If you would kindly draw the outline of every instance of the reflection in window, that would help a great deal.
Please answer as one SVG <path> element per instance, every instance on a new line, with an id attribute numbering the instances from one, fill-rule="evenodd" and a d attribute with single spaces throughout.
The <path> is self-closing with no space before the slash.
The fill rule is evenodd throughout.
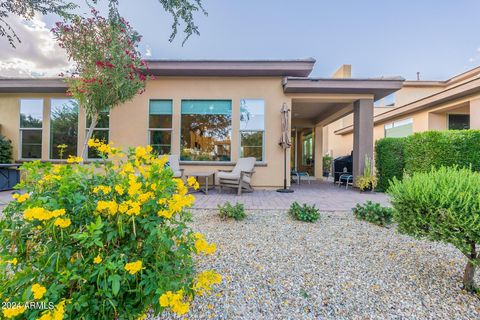
<path id="1" fill-rule="evenodd" d="M 50 129 L 50 159 L 66 159 L 70 155 L 74 156 L 77 154 L 78 128 L 78 102 L 72 99 L 52 99 L 51 102 Z"/>
<path id="2" fill-rule="evenodd" d="M 149 144 L 153 147 L 154 151 L 161 155 L 164 154 L 170 154 L 171 150 L 172 115 L 172 100 L 150 100 L 149 107 Z"/>
<path id="3" fill-rule="evenodd" d="M 304 134 L 303 134 L 302 138 L 303 142 L 302 151 L 302 165 L 309 166 L 314 164 L 313 158 L 314 154 L 314 149 L 313 151 L 314 145 L 313 130 L 312 128 L 312 132 Z"/>
<path id="4" fill-rule="evenodd" d="M 468 114 L 449 114 L 448 117 L 448 129 L 451 130 L 468 130 L 470 127 L 470 115 Z"/>
<path id="5" fill-rule="evenodd" d="M 405 137 L 411 135 L 413 132 L 413 121 L 412 117 L 407 119 L 393 122 L 384 126 L 385 133 L 385 137 Z"/>
<path id="6" fill-rule="evenodd" d="M 232 109 L 230 100 L 182 100 L 181 107 L 181 159 L 189 161 L 230 161 L 231 157 L 231 113 Z"/>
<path id="7" fill-rule="evenodd" d="M 21 99 L 20 104 L 20 124 L 21 158 L 26 159 L 41 159 L 42 141 L 43 111 L 43 99 Z"/>
<path id="8" fill-rule="evenodd" d="M 97 139 L 105 143 L 109 143 L 109 116 L 110 118 L 109 109 L 104 111 L 100 112 L 98 119 L 97 124 L 94 130 L 93 129 L 92 139 Z M 100 154 L 96 149 L 92 149 L 88 148 L 88 159 L 96 159 L 101 158 Z M 89 128 L 91 124 L 91 118 L 87 116 L 86 123 L 86 132 L 88 135 Z"/>
<path id="9" fill-rule="evenodd" d="M 240 135 L 241 141 L 240 145 L 241 149 L 241 157 L 255 157 L 257 161 L 263 161 L 264 149 L 263 151 L 265 123 L 264 110 L 264 100 L 258 99 L 243 99 L 240 103 Z"/>

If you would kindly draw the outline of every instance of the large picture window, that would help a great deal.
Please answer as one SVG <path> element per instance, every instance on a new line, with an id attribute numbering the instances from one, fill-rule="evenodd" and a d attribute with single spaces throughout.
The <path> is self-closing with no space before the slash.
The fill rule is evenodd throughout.
<path id="1" fill-rule="evenodd" d="M 149 143 L 158 154 L 170 154 L 171 150 L 172 121 L 172 100 L 150 100 L 149 107 Z"/>
<path id="2" fill-rule="evenodd" d="M 92 139 L 97 139 L 105 143 L 109 143 L 109 133 L 110 115 L 108 110 L 100 112 L 98 119 L 97 124 L 94 130 L 93 129 Z M 96 159 L 101 158 L 97 150 L 88 148 L 88 159 Z M 86 130 L 87 134 L 91 123 L 91 118 L 87 116 L 86 126 Z"/>
<path id="3" fill-rule="evenodd" d="M 468 114 L 449 114 L 448 117 L 448 129 L 451 130 L 468 130 L 470 127 L 470 115 Z"/>
<path id="4" fill-rule="evenodd" d="M 20 133 L 21 153 L 20 157 L 23 159 L 40 159 L 42 151 L 42 139 L 43 117 L 43 99 L 20 99 Z"/>
<path id="5" fill-rule="evenodd" d="M 77 154 L 78 128 L 78 104 L 76 100 L 70 99 L 51 99 L 50 124 L 50 159 L 66 159 L 70 155 L 74 156 Z"/>
<path id="6" fill-rule="evenodd" d="M 188 161 L 230 161 L 231 157 L 231 127 L 232 119 L 231 115 L 232 109 L 230 100 L 182 100 L 181 107 L 181 160 Z"/>
<path id="7" fill-rule="evenodd" d="M 264 100 L 258 99 L 243 99 L 240 103 L 240 151 L 241 157 L 255 157 L 259 161 L 264 161 L 264 135 L 265 127 L 264 104 Z"/>
<path id="8" fill-rule="evenodd" d="M 405 137 L 411 135 L 413 132 L 413 121 L 412 117 L 407 119 L 393 122 L 384 126 L 385 132 L 385 137 Z"/>

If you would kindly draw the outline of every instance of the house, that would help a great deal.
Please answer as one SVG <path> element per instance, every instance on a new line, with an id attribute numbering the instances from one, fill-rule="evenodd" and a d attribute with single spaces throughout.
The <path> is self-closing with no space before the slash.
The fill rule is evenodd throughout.
<path id="1" fill-rule="evenodd" d="M 346 149 L 353 150 L 353 175 L 363 172 L 365 156 L 373 157 L 374 119 L 374 103 L 401 89 L 404 79 L 398 78 L 355 79 L 350 77 L 350 66 L 343 66 L 330 78 L 309 78 L 315 59 L 298 60 L 236 61 L 188 60 L 151 60 L 145 73 L 155 75 L 156 79 L 148 82 L 144 93 L 100 116 L 100 120 L 93 133 L 95 137 L 114 142 L 115 146 L 125 147 L 150 144 L 161 154 L 179 154 L 185 172 L 230 169 L 240 157 L 253 156 L 257 158 L 256 172 L 252 181 L 253 186 L 278 187 L 283 185 L 284 150 L 278 144 L 281 134 L 281 109 L 284 104 L 289 106 L 293 136 L 301 134 L 305 139 L 295 141 L 292 154 L 305 154 L 304 166 L 309 166 L 316 177 L 322 176 L 322 161 L 318 161 L 324 153 L 324 132 L 331 134 L 325 127 L 347 116 L 354 120 L 352 127 L 344 127 L 346 137 L 351 135 L 351 142 Z M 67 85 L 59 78 L 36 78 L 22 79 L 0 78 L 0 133 L 12 140 L 14 158 L 18 161 L 39 160 L 60 161 L 69 155 L 80 154 L 83 141 L 90 123 L 81 107 L 66 95 Z M 89 152 L 89 158 L 96 158 L 94 150 Z M 288 162 L 288 170 L 296 164 Z"/>
<path id="2" fill-rule="evenodd" d="M 402 88 L 390 96 L 378 101 L 374 109 L 374 141 L 386 137 L 402 137 L 410 135 L 416 132 L 421 132 L 429 130 L 447 130 L 480 129 L 480 66 L 444 81 L 404 81 Z M 330 124 L 323 129 L 323 153 L 335 157 L 348 154 L 353 150 L 353 117 L 349 115 Z M 383 103 L 386 98 L 391 103 Z"/>

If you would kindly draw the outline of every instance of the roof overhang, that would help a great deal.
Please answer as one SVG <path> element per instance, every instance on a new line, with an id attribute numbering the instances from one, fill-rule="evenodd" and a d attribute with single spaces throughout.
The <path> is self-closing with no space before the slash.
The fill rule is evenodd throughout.
<path id="1" fill-rule="evenodd" d="M 453 87 L 449 87 L 449 88 L 434 94 L 399 107 L 380 114 L 374 117 L 374 124 L 378 124 L 393 120 L 399 117 L 408 115 L 415 112 L 437 106 L 441 104 L 472 95 L 480 93 L 480 79 L 477 78 Z M 353 126 L 348 126 L 334 132 L 335 134 L 344 135 L 353 132 Z"/>
<path id="2" fill-rule="evenodd" d="M 237 77 L 264 77 L 277 76 L 284 77 L 288 76 L 303 77 L 308 76 L 311 72 L 315 63 L 315 59 L 309 57 L 308 59 L 292 60 L 147 60 L 148 69 L 146 70 L 146 74 L 161 76 L 214 76 Z"/>
<path id="3" fill-rule="evenodd" d="M 358 94 L 370 94 L 374 96 L 374 100 L 379 100 L 402 88 L 402 86 L 404 79 L 400 77 L 380 79 L 353 79 L 347 78 L 332 79 L 306 78 L 286 77 L 283 82 L 283 88 L 285 93 L 329 93 Z"/>
<path id="4" fill-rule="evenodd" d="M 68 87 L 66 83 L 63 79 L 59 78 L 0 78 L 0 93 L 65 93 Z"/>

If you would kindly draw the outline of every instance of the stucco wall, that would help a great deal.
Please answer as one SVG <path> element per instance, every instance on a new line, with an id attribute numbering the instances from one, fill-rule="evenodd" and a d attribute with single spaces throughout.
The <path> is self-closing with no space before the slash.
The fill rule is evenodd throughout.
<path id="1" fill-rule="evenodd" d="M 148 83 L 145 93 L 136 96 L 133 100 L 113 109 L 110 116 L 110 139 L 117 146 L 126 147 L 148 144 L 149 99 L 173 99 L 173 114 L 172 153 L 179 154 L 180 150 L 180 134 L 181 128 L 180 107 L 182 99 L 224 99 L 232 101 L 232 109 L 231 164 L 223 165 L 194 165 L 186 164 L 182 165 L 186 173 L 202 171 L 216 171 L 220 169 L 232 169 L 232 165 L 238 160 L 240 153 L 239 116 L 240 99 L 263 99 L 265 103 L 265 156 L 264 163 L 258 165 L 252 181 L 255 186 L 275 187 L 283 185 L 283 149 L 277 144 L 280 138 L 281 126 L 280 110 L 284 102 L 291 106 L 291 99 L 284 96 L 280 77 L 270 78 L 243 78 L 164 77 Z M 48 160 L 49 150 L 49 111 L 51 98 L 66 98 L 65 94 L 0 94 L 0 122 L 2 133 L 13 141 L 14 160 L 19 158 L 19 107 L 21 98 L 44 98 L 44 116 L 42 142 L 42 160 Z M 85 114 L 80 110 L 79 121 L 79 150 L 85 134 Z M 290 172 L 290 161 L 287 161 L 287 172 Z"/>

